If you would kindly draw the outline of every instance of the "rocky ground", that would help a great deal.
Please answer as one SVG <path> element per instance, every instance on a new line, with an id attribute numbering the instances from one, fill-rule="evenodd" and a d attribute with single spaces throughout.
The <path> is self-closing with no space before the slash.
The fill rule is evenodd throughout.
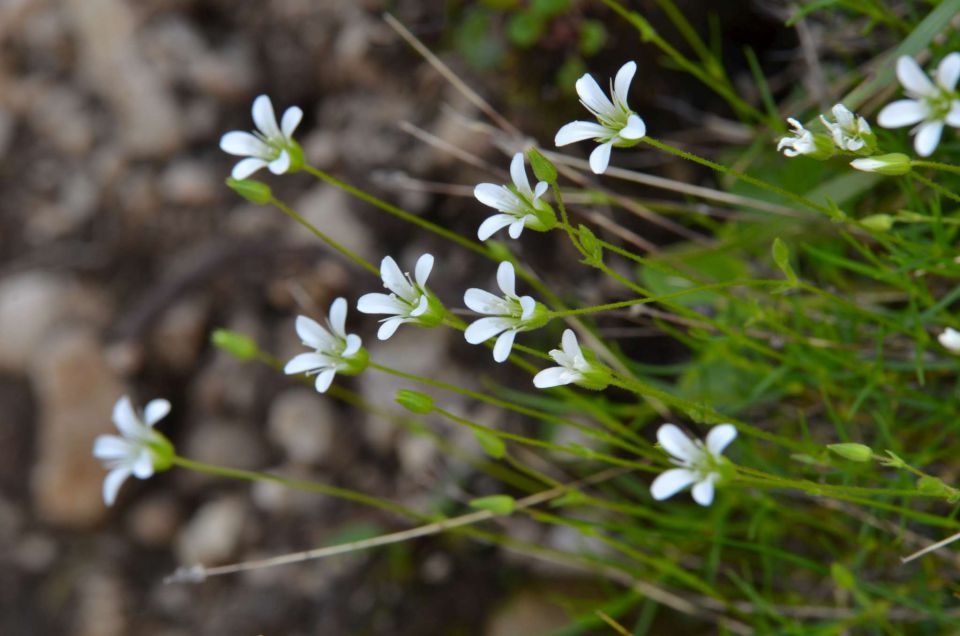
<path id="1" fill-rule="evenodd" d="M 161 578 L 182 563 L 216 564 L 286 552 L 406 526 L 396 518 L 325 498 L 173 471 L 144 482 L 128 481 L 115 508 L 101 502 L 102 467 L 89 455 L 94 436 L 111 431 L 109 415 L 117 397 L 129 393 L 140 403 L 160 395 L 173 401 L 173 412 L 160 426 L 187 457 L 240 468 L 272 470 L 370 492 L 422 510 L 447 497 L 462 501 L 491 487 L 421 434 L 350 409 L 263 368 L 237 362 L 208 345 L 209 331 L 223 325 L 249 334 L 282 359 L 299 351 L 292 320 L 297 313 L 321 315 L 333 297 L 374 291 L 379 283 L 337 257 L 276 211 L 244 203 L 222 184 L 233 162 L 216 147 L 223 131 L 250 128 L 249 105 L 256 94 L 269 93 L 279 109 L 298 103 L 307 113 L 298 133 L 309 161 L 430 219 L 472 236 L 484 213 L 468 197 L 474 183 L 495 178 L 482 163 L 507 164 L 487 134 L 467 124 L 478 119 L 476 109 L 405 46 L 379 16 L 386 5 L 427 42 L 442 48 L 446 18 L 440 3 L 333 0 L 280 0 L 268 3 L 221 0 L 11 0 L 0 4 L 0 538 L 0 633 L 87 636 L 237 634 L 532 634 L 566 623 L 557 596 L 591 598 L 593 588 L 567 572 L 549 571 L 482 545 L 440 537 L 361 555 L 208 581 L 198 587 L 164 585 Z M 269 179 L 277 193 L 330 234 L 374 262 L 388 252 L 407 264 L 429 249 L 445 262 L 433 288 L 444 298 L 458 298 L 482 270 L 472 259 L 301 174 Z M 351 321 L 379 362 L 476 387 L 478 369 L 491 373 L 487 352 L 469 350 L 451 334 L 408 331 L 383 344 L 373 338 L 375 323 L 351 313 Z M 577 104 L 548 85 L 535 90 L 552 63 L 509 69 L 508 78 L 469 72 L 455 56 L 444 57 L 478 89 L 492 95 L 525 82 L 549 117 L 522 100 L 506 104 L 512 119 L 545 141 Z M 371 372 L 345 384 L 373 402 L 389 405 L 399 383 Z M 564 243 L 531 238 L 527 256 L 563 275 Z M 471 167 L 398 127 L 404 120 L 483 160 Z M 515 520 L 511 531 L 537 542 L 568 546 L 577 538 Z M 645 80 L 648 88 L 676 89 L 677 74 L 662 77 L 653 70 Z M 498 416 L 447 398 L 447 405 L 480 419 Z M 468 448 L 475 441 L 436 423 L 453 445 Z M 600 302 L 609 290 L 583 285 L 582 301 Z M 673 177 L 694 178 L 684 167 L 668 163 L 656 169 Z M 445 193 L 429 192 L 432 182 L 464 184 Z M 637 48 L 627 37 L 613 44 L 630 56 Z M 677 121 L 662 105 L 652 120 Z M 603 63 L 605 73 L 619 65 L 619 57 Z"/>

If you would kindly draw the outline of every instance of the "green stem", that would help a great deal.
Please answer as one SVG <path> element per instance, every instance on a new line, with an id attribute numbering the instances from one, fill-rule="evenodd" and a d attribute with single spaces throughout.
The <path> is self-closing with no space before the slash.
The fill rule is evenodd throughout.
<path id="1" fill-rule="evenodd" d="M 573 228 L 569 223 L 568 215 L 565 206 L 558 184 L 554 180 L 551 184 L 560 212 L 561 218 L 561 227 L 565 230 L 569 237 L 572 244 L 582 255 L 586 256 L 582 247 L 578 241 Z"/>
<path id="2" fill-rule="evenodd" d="M 327 235 L 297 213 L 283 202 L 271 196 L 270 203 L 279 209 L 313 234 L 329 246 L 350 260 L 378 277 L 380 276 L 379 269 L 374 265 L 348 248 L 344 246 Z"/>
<path id="3" fill-rule="evenodd" d="M 263 482 L 276 483 L 293 489 L 335 497 L 390 512 L 404 517 L 423 520 L 428 518 L 392 502 L 355 491 L 304 480 L 292 479 L 269 473 L 218 466 L 174 455 L 171 461 L 173 465 L 203 473 L 226 478 L 255 482 Z"/>
<path id="4" fill-rule="evenodd" d="M 945 163 L 922 160 L 912 160 L 909 165 L 916 167 L 925 167 L 937 170 L 954 173 L 955 174 L 960 174 L 960 166 Z"/>
<path id="5" fill-rule="evenodd" d="M 920 182 L 944 196 L 956 202 L 960 203 L 960 196 L 930 179 L 920 174 L 911 172 L 909 173 L 910 177 Z"/>
<path id="6" fill-rule="evenodd" d="M 304 165 L 303 170 L 318 179 L 334 186 L 361 200 L 366 202 L 396 217 L 419 226 L 462 246 L 476 253 L 486 256 L 491 256 L 486 248 L 481 244 L 463 237 L 454 232 L 419 217 L 363 191 L 327 173 L 308 165 Z"/>
<path id="7" fill-rule="evenodd" d="M 750 184 L 767 191 L 788 199 L 803 206 L 820 212 L 831 217 L 833 213 L 828 207 L 819 204 L 807 198 L 762 180 L 729 168 L 723 165 L 698 156 L 647 136 L 643 137 L 641 141 L 658 149 L 709 168 L 720 173 Z"/>

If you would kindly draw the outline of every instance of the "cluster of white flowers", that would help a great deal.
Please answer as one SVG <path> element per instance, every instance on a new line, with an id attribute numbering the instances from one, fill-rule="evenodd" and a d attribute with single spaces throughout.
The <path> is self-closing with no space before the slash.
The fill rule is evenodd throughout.
<path id="1" fill-rule="evenodd" d="M 877 115 L 877 122 L 881 127 L 890 129 L 915 126 L 910 132 L 914 137 L 914 149 L 919 156 L 926 157 L 934 152 L 940 141 L 945 125 L 960 128 L 960 94 L 957 90 L 957 84 L 960 79 L 960 53 L 955 52 L 943 57 L 932 81 L 911 56 L 901 56 L 896 62 L 896 75 L 908 98 L 895 101 L 885 106 Z M 835 121 L 831 121 L 821 114 L 820 119 L 830 134 L 813 133 L 793 118 L 786 119 L 793 131 L 779 140 L 777 148 L 789 157 L 806 156 L 817 159 L 827 159 L 838 152 L 862 155 L 850 163 L 858 170 L 888 174 L 902 174 L 909 171 L 909 157 L 896 153 L 873 156 L 876 150 L 876 138 L 865 118 L 854 114 L 841 103 L 831 108 Z"/>

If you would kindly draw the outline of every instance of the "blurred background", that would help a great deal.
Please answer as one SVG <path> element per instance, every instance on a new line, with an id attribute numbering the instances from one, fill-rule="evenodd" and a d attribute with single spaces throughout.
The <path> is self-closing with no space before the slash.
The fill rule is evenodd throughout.
<path id="1" fill-rule="evenodd" d="M 162 578 L 183 563 L 217 564 L 278 554 L 408 527 L 399 519 L 331 499 L 174 471 L 126 484 L 116 505 L 108 510 L 100 497 L 104 470 L 89 454 L 95 435 L 111 432 L 110 409 L 123 393 L 139 404 L 165 396 L 174 410 L 159 426 L 184 456 L 233 467 L 276 471 L 369 492 L 417 509 L 445 511 L 500 487 L 457 458 L 448 448 L 474 449 L 474 438 L 441 423 L 429 430 L 362 413 L 265 368 L 235 361 L 207 344 L 212 328 L 240 330 L 283 359 L 301 350 L 292 326 L 297 313 L 322 317 L 333 298 L 377 291 L 380 282 L 338 257 L 277 211 L 245 203 L 222 184 L 235 160 L 217 149 L 222 132 L 251 129 L 250 104 L 257 94 L 270 94 L 278 113 L 295 104 L 306 112 L 297 134 L 310 163 L 417 214 L 471 237 L 488 212 L 470 196 L 478 181 L 503 182 L 513 145 L 483 127 L 480 114 L 397 36 L 380 17 L 387 9 L 525 133 L 549 147 L 559 125 L 584 115 L 572 88 L 577 77 L 588 70 L 603 84 L 629 58 L 640 64 L 630 101 L 652 133 L 707 155 L 750 136 L 696 80 L 660 65 L 657 54 L 599 2 L 494 0 L 484 2 L 345 0 L 1 0 L 0 13 L 0 633 L 5 635 L 150 636 L 267 634 L 520 635 L 555 633 L 607 592 L 591 577 L 460 538 L 441 536 L 331 560 L 215 579 L 194 587 L 162 584 Z M 259 176 L 305 217 L 373 263 L 390 253 L 407 269 L 424 250 L 439 257 L 430 285 L 453 307 L 467 286 L 490 287 L 494 268 L 304 175 Z M 778 3 L 680 1 L 688 19 L 731 53 L 728 69 L 749 100 L 755 98 L 742 52 L 749 45 L 778 91 L 801 78 L 802 54 Z M 386 344 L 375 340 L 376 322 L 351 310 L 347 323 L 381 363 L 475 387 L 527 382 L 451 332 L 403 329 Z M 553 282 L 589 305 L 619 296 L 579 267 L 564 237 L 526 236 L 517 249 Z M 615 163 L 694 183 L 709 183 L 710 175 L 645 152 L 617 151 Z M 584 540 L 573 532 L 511 517 L 500 528 L 526 540 L 569 550 Z M 390 405 L 400 383 L 368 372 L 343 383 L 374 403 Z M 658 245 L 671 242 L 669 232 L 608 209 L 608 219 Z M 445 406 L 480 421 L 503 423 L 505 415 L 445 396 Z M 639 358 L 670 360 L 671 352 L 651 337 L 628 344 Z M 666 31 L 671 29 L 653 0 L 629 3 Z M 426 132 L 474 159 L 464 162 L 436 143 L 424 143 Z M 531 345 L 554 346 L 552 335 Z M 610 633 L 586 626 L 579 633 Z"/>

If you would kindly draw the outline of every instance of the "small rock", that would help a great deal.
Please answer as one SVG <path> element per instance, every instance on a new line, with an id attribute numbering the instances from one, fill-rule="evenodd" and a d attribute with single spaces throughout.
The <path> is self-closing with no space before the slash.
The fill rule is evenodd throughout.
<path id="1" fill-rule="evenodd" d="M 244 469 L 252 469 L 261 467 L 265 459 L 263 445 L 255 431 L 246 422 L 208 417 L 189 432 L 184 444 L 184 454 L 199 461 L 215 465 Z"/>
<path id="2" fill-rule="evenodd" d="M 268 418 L 268 436 L 271 441 L 281 447 L 290 461 L 305 464 L 316 464 L 324 461 L 334 446 L 336 415 L 329 401 L 318 395 L 315 391 L 305 388 L 288 390 L 278 396 L 271 405 Z"/>
<path id="3" fill-rule="evenodd" d="M 415 477 L 428 475 L 435 466 L 440 453 L 435 441 L 429 437 L 408 432 L 400 437 L 397 444 L 397 454 L 404 474 Z"/>
<path id="4" fill-rule="evenodd" d="M 216 202 L 224 187 L 208 163 L 191 160 L 184 160 L 170 164 L 160 177 L 160 193 L 170 202 L 178 205 L 191 206 L 207 206 Z"/>
<path id="5" fill-rule="evenodd" d="M 224 562 L 236 553 L 243 535 L 246 510 L 243 499 L 232 497 L 206 503 L 196 512 L 178 537 L 175 548 L 178 560 L 183 564 L 195 564 L 210 565 Z"/>
<path id="6" fill-rule="evenodd" d="M 182 514 L 176 498 L 167 494 L 160 494 L 147 497 L 136 502 L 127 515 L 126 524 L 131 535 L 139 542 L 147 547 L 160 548 L 168 546 L 175 536 L 180 525 Z"/>
<path id="7" fill-rule="evenodd" d="M 77 614 L 73 629 L 69 633 L 75 636 L 122 636 L 129 633 L 125 609 L 127 602 L 127 587 L 117 576 L 99 572 L 84 577 L 83 584 L 77 586 L 78 600 Z"/>
<path id="8" fill-rule="evenodd" d="M 37 533 L 32 533 L 25 536 L 16 544 L 15 553 L 15 562 L 17 566 L 26 572 L 33 574 L 39 574 L 48 571 L 57 558 L 58 550 L 57 544 L 52 537 Z"/>
<path id="9" fill-rule="evenodd" d="M 128 391 L 107 364 L 101 344 L 89 330 L 76 328 L 59 335 L 40 351 L 30 376 L 36 389 L 39 406 L 39 434 L 37 456 L 31 483 L 35 508 L 40 517 L 51 522 L 73 527 L 89 526 L 102 519 L 108 509 L 103 505 L 101 490 L 105 470 L 90 452 L 97 434 L 115 432 L 110 422 L 113 407 L 118 398 Z"/>
<path id="10" fill-rule="evenodd" d="M 209 305 L 203 298 L 188 298 L 178 302 L 164 312 L 161 319 L 151 333 L 151 343 L 154 356 L 174 369 L 184 371 L 193 368 L 199 359 L 200 352 L 206 341 L 207 333 L 207 320 Z"/>
<path id="11" fill-rule="evenodd" d="M 516 595 L 492 615 L 483 633 L 487 636 L 528 636 L 532 634 L 548 633 L 568 625 L 569 621 L 565 611 L 562 607 L 550 601 L 547 595 L 531 590 L 525 590 Z"/>
<path id="12" fill-rule="evenodd" d="M 374 249 L 368 227 L 357 214 L 348 195 L 334 186 L 323 184 L 315 187 L 299 199 L 293 207 L 303 218 L 339 243 L 366 258 L 378 252 Z M 307 242 L 314 244 L 319 240 L 309 230 L 298 224 L 290 223 L 289 235 L 300 243 Z"/>
<path id="13" fill-rule="evenodd" d="M 33 358 L 36 350 L 55 323 L 63 317 L 67 309 L 64 302 L 69 284 L 65 279 L 55 275 L 39 272 L 24 272 L 0 282 L 0 359 L 0 369 L 12 372 L 23 372 Z"/>

